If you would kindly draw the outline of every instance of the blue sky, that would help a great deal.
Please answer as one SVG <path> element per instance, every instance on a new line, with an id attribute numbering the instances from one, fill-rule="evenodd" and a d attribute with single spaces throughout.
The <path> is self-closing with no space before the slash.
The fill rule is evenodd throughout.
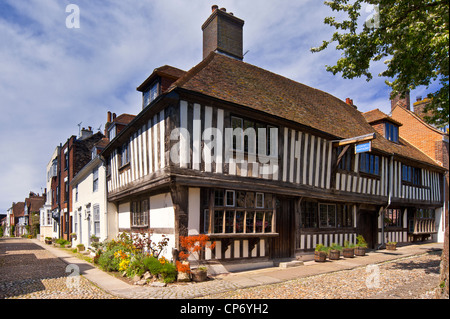
<path id="1" fill-rule="evenodd" d="M 231 0 L 192 0 L 115 0 L 103 1 L 81 0 L 0 0 L 0 143 L 0 214 L 6 212 L 13 202 L 23 201 L 30 191 L 42 193 L 46 183 L 46 166 L 56 146 L 64 142 L 72 135 L 78 135 L 78 123 L 82 122 L 82 126 L 103 130 L 108 112 L 138 114 L 141 109 L 141 95 L 135 89 L 158 67 L 166 64 L 188 70 L 202 60 L 202 35 L 201 26 L 211 13 L 211 5 L 216 4 L 244 20 L 244 52 L 248 50 L 244 61 L 329 93 L 343 100 L 350 97 L 362 112 L 377 108 L 390 113 L 389 89 L 384 83 L 384 79 L 375 77 L 369 83 L 364 79 L 344 80 L 325 71 L 325 65 L 334 63 L 341 55 L 331 47 L 326 51 L 314 54 L 309 51 L 331 36 L 333 29 L 322 23 L 325 17 L 334 14 L 322 1 L 312 0 L 243 1 Z M 66 7 L 75 3 L 80 9 L 80 28 L 66 28 Z M 426 87 L 411 92 L 412 102 L 419 95 L 426 96 Z M 381 72 L 384 66 L 381 62 L 373 67 L 374 74 Z M 362 18 L 369 17 L 372 11 L 364 10 Z"/>

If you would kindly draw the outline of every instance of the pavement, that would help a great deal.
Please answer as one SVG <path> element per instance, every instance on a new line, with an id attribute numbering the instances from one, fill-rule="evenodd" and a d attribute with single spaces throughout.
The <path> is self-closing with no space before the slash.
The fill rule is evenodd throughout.
<path id="1" fill-rule="evenodd" d="M 88 262 L 78 258 L 66 251 L 41 242 L 37 240 L 32 241 L 47 250 L 67 264 L 77 266 L 80 274 L 100 288 L 114 296 L 127 299 L 190 299 L 239 289 L 284 282 L 295 279 L 367 266 L 423 254 L 433 251 L 442 251 L 443 243 L 421 243 L 409 244 L 399 247 L 395 251 L 381 250 L 368 251 L 365 256 L 356 256 L 352 258 L 340 258 L 340 260 L 327 261 L 323 264 L 312 261 L 306 261 L 301 265 L 286 268 L 272 267 L 262 269 L 224 274 L 215 276 L 210 280 L 200 283 L 181 283 L 171 284 L 166 287 L 155 287 L 131 285 L 105 272 Z"/>

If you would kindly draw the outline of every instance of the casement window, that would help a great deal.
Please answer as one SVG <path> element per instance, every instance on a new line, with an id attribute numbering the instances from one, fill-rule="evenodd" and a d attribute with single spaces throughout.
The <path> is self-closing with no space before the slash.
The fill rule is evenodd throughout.
<path id="1" fill-rule="evenodd" d="M 100 208 L 98 204 L 95 204 L 93 207 L 93 217 L 94 229 L 94 233 L 97 237 L 100 233 Z"/>
<path id="2" fill-rule="evenodd" d="M 419 168 L 412 167 L 407 165 L 402 165 L 402 181 L 405 182 L 413 184 L 418 186 L 422 185 L 421 173 L 421 169 Z"/>
<path id="3" fill-rule="evenodd" d="M 127 142 L 123 144 L 121 148 L 121 166 L 128 164 L 130 162 L 129 149 L 129 143 Z"/>
<path id="4" fill-rule="evenodd" d="M 51 225 L 52 223 L 52 214 L 51 210 L 48 209 L 47 211 L 46 218 L 47 216 L 46 225 Z"/>
<path id="5" fill-rule="evenodd" d="M 155 82 L 147 91 L 143 92 L 143 107 L 144 107 L 148 106 L 151 102 L 157 98 L 159 92 L 159 87 L 158 82 Z"/>
<path id="6" fill-rule="evenodd" d="M 212 233 L 216 234 L 247 233 L 270 233 L 274 232 L 274 214 L 271 194 L 258 193 L 232 190 L 214 190 L 214 203 L 212 221 Z M 209 209 L 205 208 L 203 219 L 203 232 L 207 233 L 209 228 Z"/>
<path id="7" fill-rule="evenodd" d="M 349 171 L 353 171 L 353 157 L 354 159 L 353 153 L 349 150 L 347 150 L 342 157 L 340 163 L 339 161 L 338 168 L 341 170 Z M 343 151 L 344 147 L 343 148 L 342 146 L 337 148 L 337 153 L 338 155 Z"/>
<path id="8" fill-rule="evenodd" d="M 301 202 L 300 223 L 300 228 L 344 228 L 353 227 L 354 225 L 353 205 L 319 203 L 314 201 L 306 200 Z"/>
<path id="9" fill-rule="evenodd" d="M 336 205 L 334 204 L 319 204 L 319 227 L 322 228 L 335 228 L 336 226 Z"/>
<path id="10" fill-rule="evenodd" d="M 149 224 L 149 203 L 148 199 L 144 199 L 146 200 L 140 200 L 131 202 L 131 220 L 132 226 L 136 227 L 143 226 L 148 226 Z"/>
<path id="11" fill-rule="evenodd" d="M 98 168 L 95 168 L 93 171 L 93 192 L 97 192 L 98 190 L 99 178 L 98 174 L 99 172 Z"/>
<path id="12" fill-rule="evenodd" d="M 397 143 L 398 143 L 399 134 L 398 133 L 398 126 L 392 123 L 386 122 L 385 125 L 385 138 L 390 141 Z"/>
<path id="13" fill-rule="evenodd" d="M 64 153 L 65 161 L 65 165 L 64 170 L 67 170 L 69 166 L 69 155 L 67 149 L 66 149 Z"/>
<path id="14" fill-rule="evenodd" d="M 233 150 L 240 151 L 252 154 L 265 155 L 270 155 L 272 146 L 271 137 L 271 131 L 276 130 L 278 128 L 266 124 L 243 118 L 232 116 L 231 119 L 231 127 L 233 130 L 232 140 Z M 238 133 L 235 129 L 240 129 L 243 131 Z M 272 135 L 276 136 L 278 134 L 274 134 L 272 131 Z"/>
<path id="15" fill-rule="evenodd" d="M 359 156 L 359 171 L 361 172 L 370 174 L 375 175 L 380 175 L 380 160 L 379 156 L 368 153 L 360 153 Z"/>
<path id="16" fill-rule="evenodd" d="M 384 217 L 384 221 L 385 227 L 389 228 L 390 227 L 402 227 L 402 213 L 400 209 L 387 209 L 389 210 L 385 210 Z"/>

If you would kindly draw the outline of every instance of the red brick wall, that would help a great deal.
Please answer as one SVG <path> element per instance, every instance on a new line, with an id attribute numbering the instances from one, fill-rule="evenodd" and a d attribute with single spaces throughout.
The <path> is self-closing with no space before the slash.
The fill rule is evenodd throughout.
<path id="1" fill-rule="evenodd" d="M 419 122 L 417 118 L 410 114 L 404 109 L 400 107 L 396 107 L 392 113 L 392 118 L 397 121 L 403 124 L 399 129 L 399 134 L 410 143 L 432 158 L 442 163 L 442 157 L 440 158 L 437 157 L 438 155 L 436 151 L 436 142 L 440 140 L 442 144 L 442 135 L 436 132 L 425 125 Z"/>

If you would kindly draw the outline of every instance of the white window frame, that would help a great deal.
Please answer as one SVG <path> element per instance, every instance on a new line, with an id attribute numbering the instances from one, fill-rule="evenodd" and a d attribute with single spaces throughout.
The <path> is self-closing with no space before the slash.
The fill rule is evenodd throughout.
<path id="1" fill-rule="evenodd" d="M 225 196 L 224 203 L 226 207 L 235 207 L 236 198 L 235 197 L 235 191 L 233 190 L 226 190 L 225 192 Z M 233 195 L 232 194 L 233 201 L 232 205 L 228 203 L 228 193 L 232 193 Z"/>
<path id="2" fill-rule="evenodd" d="M 256 193 L 255 196 L 255 208 L 264 208 L 264 193 Z M 261 196 L 262 202 L 262 206 L 260 205 L 258 205 L 258 196 Z"/>

